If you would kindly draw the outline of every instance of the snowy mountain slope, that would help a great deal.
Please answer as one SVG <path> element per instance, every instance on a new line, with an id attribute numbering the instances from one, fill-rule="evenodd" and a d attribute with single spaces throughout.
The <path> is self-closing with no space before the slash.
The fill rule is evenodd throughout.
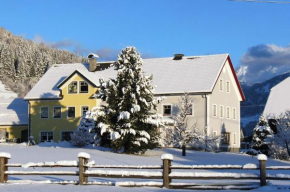
<path id="1" fill-rule="evenodd" d="M 241 83 L 242 88 L 246 98 L 246 101 L 241 103 L 241 117 L 242 127 L 244 131 L 244 134 L 247 135 L 252 134 L 253 129 L 257 123 L 259 117 L 262 113 L 264 109 L 266 103 L 270 92 L 270 89 L 285 79 L 290 76 L 290 71 L 289 71 L 274 77 L 261 83 L 257 83 L 252 85 L 250 85 L 246 83 Z"/>

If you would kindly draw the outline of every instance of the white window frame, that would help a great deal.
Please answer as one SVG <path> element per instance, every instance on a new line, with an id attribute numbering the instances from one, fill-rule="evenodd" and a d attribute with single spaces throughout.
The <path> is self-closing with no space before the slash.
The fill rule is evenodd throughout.
<path id="1" fill-rule="evenodd" d="M 230 115 L 231 117 L 230 112 L 230 107 L 228 105 L 226 108 L 226 118 L 229 119 L 230 119 Z"/>
<path id="2" fill-rule="evenodd" d="M 223 79 L 219 79 L 219 90 L 223 92 L 224 88 L 224 86 Z"/>
<path id="3" fill-rule="evenodd" d="M 70 81 L 72 82 L 68 83 L 67 88 L 67 94 L 78 94 L 79 92 L 79 81 Z M 70 93 L 69 90 L 69 85 L 74 82 L 75 82 L 77 83 L 77 89 L 76 93 Z"/>
<path id="4" fill-rule="evenodd" d="M 89 110 L 89 106 L 85 105 L 86 106 L 81 106 L 80 109 L 80 116 L 82 117 L 84 115 L 83 112 L 83 108 L 86 107 L 88 108 L 88 112 Z"/>
<path id="5" fill-rule="evenodd" d="M 76 117 L 76 107 L 74 106 L 68 106 L 67 109 L 67 118 L 70 119 L 75 119 Z M 70 117 L 68 116 L 69 112 L 69 108 L 70 108 L 73 107 L 75 108 L 75 117 Z"/>
<path id="6" fill-rule="evenodd" d="M 236 108 L 232 108 L 232 119 L 236 120 L 236 117 L 237 113 L 236 112 Z"/>
<path id="7" fill-rule="evenodd" d="M 81 94 L 88 94 L 89 92 L 89 83 L 88 83 L 84 80 L 80 80 L 82 81 L 78 81 L 78 93 Z M 81 83 L 84 82 L 88 85 L 88 92 L 81 92 Z"/>
<path id="8" fill-rule="evenodd" d="M 229 93 L 230 93 L 230 81 L 226 81 L 226 92 Z"/>
<path id="9" fill-rule="evenodd" d="M 187 114 L 188 117 L 193 117 L 194 115 L 194 103 L 191 103 L 192 107 L 191 111 L 191 115 Z"/>
<path id="10" fill-rule="evenodd" d="M 62 107 L 60 106 L 53 106 L 53 118 L 56 119 L 61 119 L 62 117 Z M 60 117 L 55 117 L 55 108 L 60 108 L 61 112 L 60 110 Z"/>
<path id="11" fill-rule="evenodd" d="M 169 116 L 169 117 L 172 116 L 172 104 L 162 104 L 162 108 L 161 112 L 162 110 L 162 115 L 166 117 Z M 164 106 L 171 106 L 171 110 L 170 115 L 164 115 Z"/>
<path id="12" fill-rule="evenodd" d="M 52 130 L 48 131 L 40 131 L 39 134 L 40 137 L 38 138 L 40 138 L 39 141 L 42 142 L 41 140 L 42 138 L 42 133 L 47 132 L 52 132 L 52 140 L 49 141 L 54 141 L 54 131 L 50 131 Z"/>
<path id="13" fill-rule="evenodd" d="M 40 119 L 49 119 L 49 107 L 47 106 L 42 106 L 40 109 Z M 47 117 L 42 117 L 42 108 L 47 108 L 48 112 L 47 113 Z"/>
<path id="14" fill-rule="evenodd" d="M 218 116 L 217 109 L 217 105 L 215 104 L 213 104 L 212 113 L 213 117 L 217 117 Z"/>
<path id="15" fill-rule="evenodd" d="M 219 107 L 220 118 L 224 118 L 224 107 L 225 106 L 221 105 Z M 221 109 L 222 109 L 222 110 L 221 111 Z"/>

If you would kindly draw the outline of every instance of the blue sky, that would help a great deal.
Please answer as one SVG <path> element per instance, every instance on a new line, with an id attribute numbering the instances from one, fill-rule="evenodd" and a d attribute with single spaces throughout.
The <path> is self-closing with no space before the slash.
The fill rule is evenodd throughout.
<path id="1" fill-rule="evenodd" d="M 253 46 L 273 44 L 282 47 L 289 47 L 290 37 L 290 4 L 236 2 L 225 0 L 148 0 L 144 1 L 128 0 L 108 0 L 104 1 L 92 0 L 84 0 L 80 1 L 74 0 L 27 0 L 23 1 L 11 0 L 2 0 L 0 10 L 0 25 L 13 33 L 38 42 L 42 42 L 61 48 L 65 48 L 86 55 L 90 52 L 97 52 L 106 60 L 111 60 L 123 48 L 127 46 L 134 46 L 146 57 L 168 57 L 176 53 L 182 53 L 186 55 L 202 55 L 207 54 L 230 53 L 233 62 L 236 67 L 241 64 L 241 58 Z"/>

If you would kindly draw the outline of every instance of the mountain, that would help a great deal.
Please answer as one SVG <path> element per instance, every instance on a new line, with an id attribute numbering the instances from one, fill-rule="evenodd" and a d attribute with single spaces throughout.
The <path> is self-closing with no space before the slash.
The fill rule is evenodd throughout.
<path id="1" fill-rule="evenodd" d="M 261 83 L 255 83 L 257 84 L 250 85 L 245 82 L 241 82 L 241 85 L 246 98 L 246 101 L 241 103 L 241 117 L 242 127 L 245 135 L 251 135 L 253 131 L 253 129 L 256 125 L 258 121 L 259 117 L 262 113 L 264 109 L 266 103 L 270 92 L 270 89 L 285 79 L 290 76 L 290 71 L 289 71 L 274 77 Z"/>
<path id="2" fill-rule="evenodd" d="M 31 41 L 15 35 L 3 28 L 0 28 L 0 80 L 11 89 L 11 90 L 15 92 L 21 97 L 25 96 L 26 94 L 32 87 L 40 78 L 52 64 L 66 63 L 83 62 L 85 58 L 80 58 L 79 55 L 70 52 L 66 50 L 58 50 L 47 46 L 43 44 L 37 44 Z"/>

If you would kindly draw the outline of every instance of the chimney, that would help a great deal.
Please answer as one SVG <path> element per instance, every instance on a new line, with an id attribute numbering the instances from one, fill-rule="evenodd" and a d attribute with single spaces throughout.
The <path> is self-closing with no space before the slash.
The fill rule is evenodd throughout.
<path id="1" fill-rule="evenodd" d="M 184 54 L 174 54 L 174 56 L 173 60 L 181 60 L 183 58 Z"/>
<path id="2" fill-rule="evenodd" d="M 97 59 L 100 57 L 97 55 L 92 53 L 87 56 L 89 64 L 89 71 L 92 72 L 96 71 L 98 65 L 97 63 Z"/>

